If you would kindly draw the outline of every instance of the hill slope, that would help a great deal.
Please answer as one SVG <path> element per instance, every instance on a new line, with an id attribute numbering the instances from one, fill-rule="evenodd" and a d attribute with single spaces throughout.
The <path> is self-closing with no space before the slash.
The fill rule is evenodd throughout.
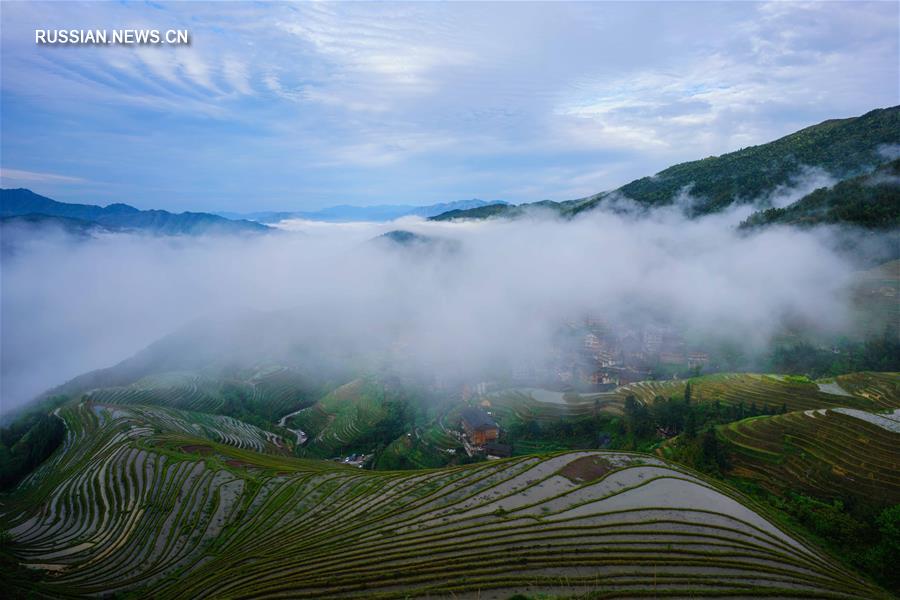
<path id="1" fill-rule="evenodd" d="M 801 411 L 775 416 L 751 418 L 719 427 L 719 434 L 728 445 L 732 464 L 731 475 L 751 479 L 778 493 L 788 489 L 805 491 L 821 498 L 841 499 L 851 497 L 881 506 L 900 503 L 900 410 L 879 414 L 853 409 L 838 408 Z"/>
<path id="2" fill-rule="evenodd" d="M 820 167 L 840 179 L 855 176 L 886 160 L 880 152 L 884 148 L 900 144 L 900 106 L 871 111 L 859 117 L 829 120 L 768 143 L 718 156 L 672 166 L 651 177 L 644 177 L 615 190 L 643 206 L 657 206 L 672 203 L 681 191 L 689 186 L 691 195 L 702 201 L 692 209 L 696 215 L 714 212 L 737 202 L 749 202 L 767 195 L 799 174 L 802 166 Z M 576 213 L 597 206 L 606 195 L 601 194 L 571 206 L 571 212 Z"/>
<path id="3" fill-rule="evenodd" d="M 572 594 L 591 590 L 620 597 L 717 595 L 751 597 L 878 598 L 886 595 L 779 527 L 728 488 L 651 456 L 610 452 L 578 452 L 542 457 L 525 457 L 443 470 L 397 473 L 364 472 L 327 463 L 261 454 L 190 436 L 131 410 L 101 410 L 82 402 L 60 411 L 70 431 L 64 446 L 4 503 L 2 521 L 13 541 L 6 548 L 26 567 L 48 574 L 41 583 L 47 592 L 73 597 L 129 592 L 136 597 L 171 598 L 228 597 L 311 597 L 401 598 L 415 596 L 506 598 L 515 593 Z"/>
<path id="4" fill-rule="evenodd" d="M 900 408 L 900 374 L 884 372 L 864 372 L 842 375 L 832 380 L 811 381 L 804 377 L 743 373 L 714 374 L 691 379 L 692 401 L 699 403 L 718 403 L 724 407 L 740 407 L 749 411 L 754 408 L 759 410 L 784 408 L 788 411 L 840 407 L 847 407 L 865 410 L 878 410 Z M 682 398 L 685 386 L 685 381 L 645 381 L 620 387 L 615 392 L 620 395 L 633 395 L 636 399 L 645 403 L 651 403 L 656 396 Z"/>
<path id="5" fill-rule="evenodd" d="M 840 180 L 858 176 L 887 161 L 887 156 L 900 145 L 900 106 L 871 111 L 859 117 L 829 120 L 768 143 L 721 155 L 675 165 L 656 174 L 633 181 L 613 191 L 603 192 L 586 198 L 557 203 L 548 201 L 534 204 L 571 216 L 600 206 L 605 199 L 624 196 L 647 208 L 672 204 L 684 190 L 698 201 L 690 208 L 695 216 L 719 211 L 735 203 L 747 203 L 763 198 L 800 177 L 805 167 L 818 167 Z M 518 217 L 532 204 L 525 205 L 458 211 L 450 215 L 439 215 L 437 219 L 487 218 L 493 216 Z M 842 217 L 837 211 L 835 217 Z"/>
<path id="6" fill-rule="evenodd" d="M 870 228 L 888 228 L 900 226 L 900 158 L 878 168 L 875 172 L 839 182 L 832 188 L 821 188 L 786 207 L 769 209 L 755 213 L 740 225 L 745 229 L 774 224 L 809 226 L 826 223 L 845 223 Z"/>

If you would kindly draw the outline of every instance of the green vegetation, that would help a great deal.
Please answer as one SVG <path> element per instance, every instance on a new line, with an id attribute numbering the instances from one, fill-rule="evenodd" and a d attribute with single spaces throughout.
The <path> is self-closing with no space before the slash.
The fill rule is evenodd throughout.
<path id="1" fill-rule="evenodd" d="M 428 220 L 441 221 L 448 221 L 464 219 L 474 219 L 478 220 L 496 217 L 515 218 L 530 214 L 538 214 L 542 212 L 546 212 L 562 214 L 565 204 L 547 200 L 518 205 L 504 204 L 496 204 L 469 209 L 460 209 L 452 210 L 430 218 Z"/>
<path id="2" fill-rule="evenodd" d="M 656 207 L 672 204 L 685 190 L 698 200 L 690 209 L 695 216 L 719 211 L 735 203 L 750 202 L 766 197 L 782 186 L 789 186 L 802 172 L 803 167 L 819 167 L 840 179 L 858 177 L 886 160 L 879 152 L 884 147 L 900 143 L 900 106 L 874 110 L 859 117 L 829 120 L 768 143 L 705 159 L 674 165 L 652 176 L 633 181 L 613 191 L 604 192 L 582 199 L 560 202 L 545 201 L 517 206 L 495 205 L 468 210 L 455 210 L 432 218 L 436 220 L 480 219 L 498 216 L 512 218 L 521 216 L 538 207 L 554 211 L 563 216 L 572 216 L 599 206 L 613 198 L 625 197 L 644 207 Z M 898 225 L 897 185 L 881 185 L 868 190 L 864 177 L 834 190 L 820 190 L 802 200 L 798 207 L 757 213 L 746 226 L 774 221 L 812 224 L 818 222 L 848 222 L 868 227 L 888 227 Z M 896 175 L 896 161 L 884 169 L 890 174 Z"/>
<path id="3" fill-rule="evenodd" d="M 847 598 L 881 598 L 887 595 L 802 540 L 731 488 L 649 455 L 595 451 L 510 459 L 439 470 L 384 472 L 349 469 L 332 463 L 261 453 L 183 433 L 190 429 L 190 416 L 149 407 L 107 407 L 73 402 L 60 410 L 73 440 L 5 500 L 1 524 L 10 534 L 9 552 L 20 562 L 44 576 L 38 584 L 51 595 L 80 596 L 94 595 L 166 598 L 231 597 L 310 597 L 399 598 L 417 596 L 533 593 L 563 595 L 608 592 L 623 596 L 658 595 Z"/>
<path id="4" fill-rule="evenodd" d="M 690 379 L 692 387 L 692 403 L 713 403 L 717 401 L 723 406 L 738 407 L 741 411 L 737 418 L 788 411 L 836 407 L 847 407 L 871 410 L 895 408 L 900 394 L 900 373 L 874 373 L 867 372 L 842 375 L 832 379 L 812 381 L 807 379 L 787 376 L 744 373 L 731 373 L 708 375 Z M 657 396 L 678 398 L 683 396 L 685 383 L 681 381 L 652 381 L 633 384 L 619 388 L 616 393 L 633 395 L 643 403 L 651 403 Z"/>
<path id="5" fill-rule="evenodd" d="M 720 374 L 677 381 L 641 382 L 594 395 L 518 387 L 473 399 L 501 423 L 501 442 L 512 444 L 514 458 L 496 461 L 469 458 L 458 435 L 459 401 L 430 403 L 416 385 L 369 375 L 338 386 L 287 419 L 287 427 L 304 429 L 311 437 L 295 457 L 291 433 L 268 422 L 265 429 L 226 415 L 181 408 L 206 407 L 219 412 L 253 404 L 235 403 L 221 381 L 176 372 L 123 387 L 100 389 L 66 402 L 52 419 L 69 430 L 65 442 L 1 501 L 0 529 L 9 531 L 0 558 L 29 568 L 9 571 L 15 586 L 52 595 L 126 595 L 130 597 L 389 597 L 531 593 L 564 596 L 668 594 L 771 597 L 878 598 L 886 594 L 855 573 L 863 571 L 891 590 L 897 585 L 890 567 L 897 555 L 895 506 L 900 488 L 896 435 L 873 422 L 873 412 L 900 407 L 900 373 L 856 373 L 818 381 L 799 375 Z M 227 381 L 263 389 L 286 409 L 296 406 L 291 386 L 309 385 L 302 378 L 277 381 L 269 370 Z M 350 453 L 374 453 L 369 471 L 318 459 Z M 15 429 L 21 441 L 38 421 Z M 715 479 L 668 461 L 673 459 Z"/>
<path id="6" fill-rule="evenodd" d="M 846 223 L 868 228 L 890 228 L 900 226 L 900 158 L 880 167 L 871 175 L 865 175 L 839 182 L 832 188 L 821 188 L 786 207 L 769 209 L 755 213 L 739 226 L 744 229 L 775 224 L 810 226 L 821 224 Z"/>
<path id="7" fill-rule="evenodd" d="M 497 203 L 486 206 L 469 209 L 454 209 L 429 218 L 429 220 L 440 221 L 446 221 L 463 218 L 472 219 L 483 219 L 498 216 L 512 216 L 518 214 L 515 206 L 502 203 Z"/>
<path id="8" fill-rule="evenodd" d="M 234 417 L 264 428 L 270 427 L 271 423 L 287 413 L 313 403 L 322 388 L 311 383 L 306 377 L 290 369 L 279 367 L 271 367 L 242 374 L 236 373 L 225 376 L 209 375 L 187 371 L 171 371 L 146 376 L 126 386 L 103 387 L 87 392 L 87 398 L 97 403 L 126 405 L 133 404 L 159 405 L 188 410 L 206 412 Z"/>
<path id="9" fill-rule="evenodd" d="M 23 415 L 8 426 L 0 429 L 0 490 L 5 490 L 14 486 L 46 459 L 59 447 L 65 436 L 65 428 L 62 421 L 54 415 L 40 412 L 30 412 Z"/>
<path id="10" fill-rule="evenodd" d="M 374 377 L 355 380 L 336 389 L 311 406 L 297 413 L 292 419 L 293 423 L 308 434 L 310 439 L 301 452 L 301 456 L 326 458 L 354 452 L 369 452 L 375 449 L 380 452 L 389 443 L 410 430 L 414 417 L 411 411 L 411 400 L 401 386 L 393 385 Z"/>
<path id="11" fill-rule="evenodd" d="M 858 175 L 867 169 L 884 161 L 878 152 L 883 145 L 896 144 L 900 139 L 900 106 L 875 110 L 855 118 L 829 120 L 769 143 L 718 156 L 672 166 L 651 177 L 639 179 L 619 188 L 618 192 L 644 206 L 658 206 L 672 203 L 683 190 L 688 189 L 692 196 L 702 201 L 692 209 L 696 215 L 714 212 L 737 202 L 758 199 L 791 182 L 803 166 L 820 167 L 840 178 Z M 602 202 L 607 194 L 601 194 L 576 204 L 568 210 L 575 213 L 592 208 Z"/>
<path id="12" fill-rule="evenodd" d="M 812 409 L 773 416 L 753 417 L 710 428 L 698 439 L 685 434 L 667 443 L 659 453 L 721 478 L 771 507 L 785 522 L 797 527 L 855 568 L 867 573 L 891 590 L 900 591 L 900 579 L 896 571 L 900 533 L 896 526 L 900 508 L 900 410 L 884 413 L 837 407 Z M 856 375 L 839 381 L 841 386 L 869 396 L 880 405 L 900 406 L 900 395 L 890 389 L 883 396 L 880 388 Z"/>
<path id="13" fill-rule="evenodd" d="M 876 414 L 838 408 L 794 412 L 779 416 L 742 420 L 720 428 L 719 434 L 728 445 L 733 465 L 732 475 L 754 480 L 773 492 L 792 490 L 802 491 L 824 499 L 838 499 L 852 497 L 878 505 L 900 504 L 900 416 L 895 431 L 865 419 L 880 420 Z"/>
<path id="14" fill-rule="evenodd" d="M 896 297 L 888 295 L 884 299 L 883 315 L 878 315 L 871 311 L 867 311 L 868 322 L 861 323 L 861 329 L 868 326 L 869 334 L 864 341 L 838 340 L 833 349 L 818 347 L 803 341 L 777 343 L 763 362 L 770 372 L 789 373 L 803 373 L 812 377 L 829 377 L 857 371 L 900 371 L 900 339 L 896 334 L 896 327 L 900 320 L 900 309 Z M 872 304 L 871 296 L 866 300 Z"/>

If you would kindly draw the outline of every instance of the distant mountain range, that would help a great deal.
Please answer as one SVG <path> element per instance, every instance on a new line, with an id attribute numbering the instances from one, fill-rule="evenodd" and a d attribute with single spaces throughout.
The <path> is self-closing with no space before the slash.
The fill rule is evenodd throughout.
<path id="1" fill-rule="evenodd" d="M 363 206 L 342 205 L 326 208 L 316 211 L 270 211 L 243 213 L 225 212 L 216 212 L 217 215 L 231 219 L 246 219 L 263 223 L 275 223 L 289 219 L 303 219 L 315 221 L 332 222 L 370 221 L 379 222 L 389 221 L 407 216 L 432 217 L 449 211 L 475 209 L 490 205 L 506 205 L 504 201 L 486 201 L 478 199 L 472 199 L 422 206 L 400 205 L 385 205 Z"/>
<path id="2" fill-rule="evenodd" d="M 266 225 L 246 220 L 231 220 L 214 214 L 189 212 L 173 213 L 163 210 L 140 210 L 126 204 L 117 203 L 103 207 L 95 205 L 62 203 L 40 195 L 25 188 L 12 189 L 0 189 L 0 214 L 5 226 L 17 223 L 35 225 L 53 224 L 67 231 L 87 232 L 105 230 L 126 231 L 142 231 L 156 234 L 173 235 L 193 235 L 211 233 L 261 233 L 271 230 Z"/>
<path id="3" fill-rule="evenodd" d="M 562 202 L 544 201 L 532 204 L 478 207 L 474 209 L 454 211 L 435 216 L 434 220 L 479 219 L 491 217 L 516 217 L 538 208 L 550 210 L 567 217 L 601 206 L 609 206 L 625 197 L 641 207 L 650 208 L 673 204 L 686 192 L 695 202 L 689 207 L 690 215 L 697 216 L 720 211 L 734 204 L 757 204 L 784 186 L 789 187 L 803 177 L 804 169 L 815 167 L 824 170 L 836 179 L 843 180 L 863 175 L 897 157 L 900 152 L 900 106 L 871 111 L 859 117 L 829 120 L 804 129 L 769 143 L 750 147 L 719 156 L 675 165 L 652 176 L 633 181 L 615 190 L 600 193 L 584 198 Z M 853 221 L 869 227 L 891 226 L 897 222 L 896 204 L 892 204 L 892 216 L 876 219 L 869 218 Z M 842 202 L 840 197 L 828 200 L 833 207 Z M 844 212 L 836 209 L 832 214 L 838 219 Z"/>

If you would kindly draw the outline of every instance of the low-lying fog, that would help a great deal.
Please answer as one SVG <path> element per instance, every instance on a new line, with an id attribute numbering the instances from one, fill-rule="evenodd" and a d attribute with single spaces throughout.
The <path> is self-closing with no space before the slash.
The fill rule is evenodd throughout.
<path id="1" fill-rule="evenodd" d="M 776 228 L 746 236 L 735 231 L 736 213 L 688 221 L 672 209 L 640 219 L 595 211 L 569 222 L 541 216 L 514 221 L 447 223 L 407 220 L 390 223 L 316 223 L 300 221 L 281 222 L 278 234 L 250 237 L 155 237 L 113 233 L 78 241 L 54 231 L 32 232 L 2 263 L 2 404 L 4 411 L 82 372 L 116 363 L 195 318 L 246 308 L 265 310 L 296 308 L 303 316 L 298 327 L 327 331 L 334 344 L 368 344 L 373 335 L 398 335 L 415 350 L 412 354 L 431 367 L 445 363 L 464 368 L 498 357 L 537 356 L 546 349 L 555 327 L 565 318 L 579 318 L 588 312 L 611 321 L 662 316 L 682 325 L 756 346 L 764 345 L 782 318 L 799 316 L 826 330 L 839 331 L 850 323 L 845 289 L 855 268 L 831 249 L 829 230 L 803 231 Z M 440 243 L 367 243 L 374 237 L 397 228 L 444 240 Z"/>

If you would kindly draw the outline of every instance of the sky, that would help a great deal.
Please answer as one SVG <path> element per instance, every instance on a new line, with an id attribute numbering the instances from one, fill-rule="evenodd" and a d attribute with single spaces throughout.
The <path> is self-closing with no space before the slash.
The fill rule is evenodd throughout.
<path id="1" fill-rule="evenodd" d="M 0 163 L 2 187 L 25 187 L 62 201 L 104 204 L 123 201 L 141 208 L 214 211 L 309 210 L 340 204 L 426 204 L 472 198 L 520 202 L 572 199 L 611 189 L 674 164 L 762 143 L 829 118 L 853 116 L 900 103 L 898 73 L 900 5 L 896 2 L 512 3 L 84 3 L 3 2 L 0 8 Z M 190 46 L 37 46 L 34 29 L 118 29 L 125 28 L 190 29 Z"/>

